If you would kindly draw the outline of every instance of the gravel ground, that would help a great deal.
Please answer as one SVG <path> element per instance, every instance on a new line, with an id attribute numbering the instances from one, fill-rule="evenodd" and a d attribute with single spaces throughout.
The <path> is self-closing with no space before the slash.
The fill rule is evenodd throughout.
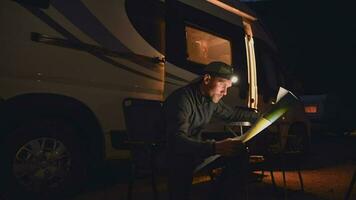
<path id="1" fill-rule="evenodd" d="M 269 173 L 265 173 L 263 181 L 248 185 L 248 189 L 249 199 L 284 199 L 285 195 L 288 199 L 327 200 L 333 200 L 344 199 L 347 190 L 350 184 L 352 176 L 356 168 L 356 136 L 345 136 L 315 135 L 312 139 L 313 146 L 311 154 L 303 160 L 301 168 L 304 182 L 304 192 L 300 191 L 300 186 L 296 171 L 288 171 L 286 176 L 287 178 L 287 189 L 285 194 L 283 187 L 282 176 L 280 172 L 275 172 L 275 176 L 278 190 L 274 190 Z M 115 200 L 127 198 L 127 184 L 118 182 L 111 176 L 103 176 L 102 180 L 92 185 L 90 189 L 76 196 L 72 200 Z M 152 191 L 149 185 L 149 180 L 142 179 L 136 182 L 134 189 L 133 200 L 145 200 L 152 199 Z M 209 182 L 208 182 L 193 185 L 193 199 L 205 199 L 209 187 Z M 160 199 L 167 199 L 167 188 L 164 180 L 160 180 L 159 191 Z M 356 199 L 356 184 L 349 199 Z"/>

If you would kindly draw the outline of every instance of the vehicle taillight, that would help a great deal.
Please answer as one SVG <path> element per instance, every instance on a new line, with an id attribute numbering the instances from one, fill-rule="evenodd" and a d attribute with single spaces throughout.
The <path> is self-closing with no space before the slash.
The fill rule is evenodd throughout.
<path id="1" fill-rule="evenodd" d="M 304 106 L 304 109 L 305 113 L 317 113 L 318 111 L 317 106 L 315 105 L 312 105 L 308 106 Z"/>

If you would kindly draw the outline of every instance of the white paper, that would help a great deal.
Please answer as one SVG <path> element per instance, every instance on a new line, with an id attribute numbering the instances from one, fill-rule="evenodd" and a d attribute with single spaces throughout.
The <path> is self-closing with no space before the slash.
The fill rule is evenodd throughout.
<path id="1" fill-rule="evenodd" d="M 248 142 L 251 139 L 257 135 L 263 130 L 272 124 L 273 123 L 264 118 L 262 118 L 258 120 L 257 121 L 245 134 L 240 137 L 236 137 L 233 139 L 240 140 L 244 143 Z"/>
<path id="2" fill-rule="evenodd" d="M 289 91 L 282 87 L 280 87 L 277 94 L 276 102 L 277 102 L 289 92 Z"/>
<path id="3" fill-rule="evenodd" d="M 255 124 L 244 134 L 241 136 L 234 137 L 234 139 L 242 141 L 244 143 L 245 143 L 250 140 L 254 137 L 260 133 L 266 128 L 271 125 L 274 121 L 270 121 L 262 117 L 261 118 L 257 120 Z M 221 156 L 217 154 L 209 157 L 205 159 L 202 163 L 198 165 L 194 171 L 196 172 L 200 170 L 207 165 L 215 160 Z M 277 95 L 276 102 L 280 101 L 285 95 L 289 93 L 293 95 L 295 97 L 291 92 L 287 90 L 282 87 L 280 87 Z M 233 133 L 233 130 L 229 130 L 232 131 Z"/>

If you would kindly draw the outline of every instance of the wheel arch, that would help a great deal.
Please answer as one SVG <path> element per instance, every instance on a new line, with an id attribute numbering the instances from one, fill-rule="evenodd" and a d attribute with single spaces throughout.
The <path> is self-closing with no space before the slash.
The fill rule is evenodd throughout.
<path id="1" fill-rule="evenodd" d="M 41 93 L 28 93 L 26 94 L 22 94 L 3 101 L 0 106 L 0 141 L 5 141 L 4 139 L 10 134 L 12 130 L 20 124 L 32 119 L 40 118 L 61 119 L 72 123 L 72 125 L 79 130 L 77 136 L 82 139 L 86 147 L 90 154 L 92 161 L 93 159 L 98 162 L 90 162 L 94 164 L 99 163 L 104 159 L 104 135 L 100 123 L 92 110 L 82 102 L 72 97 L 57 94 Z"/>

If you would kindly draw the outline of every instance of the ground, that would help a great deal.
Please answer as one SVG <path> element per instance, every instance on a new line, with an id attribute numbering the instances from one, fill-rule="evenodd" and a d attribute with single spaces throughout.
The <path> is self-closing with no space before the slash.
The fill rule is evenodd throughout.
<path id="1" fill-rule="evenodd" d="M 255 183 L 248 185 L 248 199 L 283 199 L 285 195 L 289 199 L 326 200 L 344 199 L 346 193 L 349 187 L 353 174 L 356 169 L 356 135 L 346 136 L 335 136 L 323 134 L 315 134 L 312 138 L 313 147 L 310 154 L 302 160 L 302 175 L 304 182 L 304 192 L 300 191 L 300 187 L 296 171 L 288 171 L 286 176 L 287 180 L 287 189 L 285 194 L 284 192 L 281 172 L 275 172 L 276 181 L 278 186 L 277 190 L 274 190 L 269 173 L 265 173 L 264 181 Z M 127 198 L 127 183 L 119 180 L 115 176 L 111 174 L 116 168 L 112 166 L 107 171 L 107 176 L 103 175 L 100 180 L 96 180 L 92 182 L 90 188 L 75 196 L 70 200 L 114 200 Z M 143 179 L 137 181 L 134 186 L 133 200 L 148 199 L 153 199 L 149 179 Z M 193 190 L 192 199 L 205 199 L 209 187 L 210 181 L 207 181 L 193 185 Z M 158 186 L 160 199 L 168 199 L 167 194 L 167 189 L 164 177 L 161 178 Z M 349 199 L 356 199 L 356 187 L 355 185 Z"/>

